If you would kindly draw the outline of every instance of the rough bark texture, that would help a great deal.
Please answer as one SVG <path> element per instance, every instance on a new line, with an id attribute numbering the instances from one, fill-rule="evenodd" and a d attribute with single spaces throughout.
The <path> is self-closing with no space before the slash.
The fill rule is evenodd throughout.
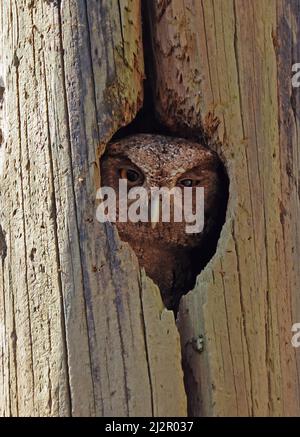
<path id="1" fill-rule="evenodd" d="M 221 145 L 220 151 L 230 176 L 230 196 L 226 223 L 223 229 L 216 254 L 201 275 L 194 290 L 183 299 L 178 324 L 180 328 L 190 414 L 196 415 L 300 415 L 299 377 L 300 351 L 291 346 L 291 324 L 300 321 L 300 272 L 299 209 L 300 94 L 298 89 L 292 89 L 291 78 L 292 64 L 300 60 L 300 12 L 298 0 L 173 0 L 154 2 L 152 12 L 152 31 L 157 80 L 156 85 L 156 108 L 164 123 L 173 129 L 186 125 L 194 129 L 203 124 L 208 113 L 213 112 L 221 121 L 218 132 Z M 201 354 L 195 350 L 193 339 L 204 336 L 204 350 Z"/>
<path id="2" fill-rule="evenodd" d="M 0 3 L 0 30 L 2 74 L 4 82 L 4 114 L 0 119 L 4 126 L 4 141 L 0 152 L 0 415 L 79 416 L 186 415 L 186 402 L 181 365 L 180 344 L 173 314 L 163 309 L 158 289 L 138 268 L 136 258 L 125 244 L 121 243 L 111 226 L 100 225 L 95 219 L 95 196 L 99 181 L 98 159 L 113 131 L 133 118 L 142 101 L 143 57 L 141 37 L 140 2 L 136 0 L 102 1 L 88 0 L 43 1 L 13 0 Z"/>

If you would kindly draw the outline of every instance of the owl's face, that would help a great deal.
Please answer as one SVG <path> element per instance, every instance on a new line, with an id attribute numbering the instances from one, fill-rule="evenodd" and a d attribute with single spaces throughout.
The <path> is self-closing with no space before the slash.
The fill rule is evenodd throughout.
<path id="1" fill-rule="evenodd" d="M 218 200 L 222 189 L 218 171 L 220 165 L 220 161 L 216 154 L 197 143 L 192 143 L 188 140 L 149 134 L 138 134 L 109 144 L 101 162 L 101 168 L 102 186 L 109 186 L 119 193 L 119 179 L 126 179 L 129 189 L 136 187 L 142 187 L 149 191 L 154 187 L 165 187 L 169 189 L 177 187 L 183 190 L 186 187 L 204 187 L 205 226 L 202 233 L 192 235 L 185 232 L 186 226 L 185 222 L 178 223 L 173 221 L 166 223 L 160 220 L 154 230 L 150 223 L 137 222 L 117 223 L 117 227 L 122 239 L 129 242 L 134 239 L 140 238 L 146 242 L 162 244 L 173 244 L 177 246 L 197 246 L 201 240 L 203 235 L 213 224 L 214 220 L 218 213 Z M 193 202 L 197 199 L 193 196 Z"/>

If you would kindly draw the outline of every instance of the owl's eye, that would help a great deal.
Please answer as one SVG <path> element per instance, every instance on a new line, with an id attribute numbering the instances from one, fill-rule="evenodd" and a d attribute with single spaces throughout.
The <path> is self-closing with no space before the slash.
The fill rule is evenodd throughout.
<path id="1" fill-rule="evenodd" d="M 199 180 L 198 182 L 198 180 L 188 179 L 183 179 L 179 181 L 179 184 L 185 187 L 193 187 L 197 185 L 198 185 Z"/>
<path id="2" fill-rule="evenodd" d="M 122 168 L 124 169 L 120 169 L 120 175 L 121 179 L 126 179 L 129 181 L 127 182 L 133 183 L 138 182 L 141 177 L 141 175 L 136 171 L 132 169 L 130 169 Z"/>

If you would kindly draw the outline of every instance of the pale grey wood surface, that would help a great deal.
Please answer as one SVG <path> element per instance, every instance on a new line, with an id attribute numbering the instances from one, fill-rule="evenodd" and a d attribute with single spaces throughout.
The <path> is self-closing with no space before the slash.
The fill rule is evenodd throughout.
<path id="1" fill-rule="evenodd" d="M 0 257 L 0 416 L 27 416 L 117 416 L 186 415 L 186 398 L 183 386 L 179 337 L 172 313 L 163 309 L 158 289 L 139 270 L 136 258 L 126 245 L 121 244 L 111 225 L 99 225 L 95 218 L 96 206 L 95 196 L 99 183 L 99 158 L 114 131 L 134 117 L 142 102 L 143 56 L 141 33 L 140 4 L 138 0 L 109 0 L 102 2 L 91 0 L 41 1 L 20 0 L 0 2 L 1 61 L 4 69 L 6 138 L 1 151 L 3 164 L 0 180 Z"/>

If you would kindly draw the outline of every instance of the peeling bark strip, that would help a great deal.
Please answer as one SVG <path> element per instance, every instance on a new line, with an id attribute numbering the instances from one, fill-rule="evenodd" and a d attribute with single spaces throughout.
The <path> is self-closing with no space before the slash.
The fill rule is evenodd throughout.
<path id="1" fill-rule="evenodd" d="M 98 182 L 98 168 L 99 144 L 104 145 L 116 129 L 132 120 L 142 103 L 143 57 L 141 38 L 140 4 L 139 0 L 99 1 L 70 0 L 62 2 L 21 0 L 17 2 L 0 2 L 0 50 L 6 73 L 7 136 L 3 145 L 5 152 L 4 172 L 0 177 L 0 221 L 5 231 L 5 258 L 0 268 L 0 318 L 4 327 L 4 340 L 0 345 L 0 416 L 152 416 L 186 416 L 186 398 L 184 390 L 179 338 L 172 313 L 163 309 L 158 289 L 139 270 L 136 258 L 126 245 L 120 243 L 112 228 L 100 225 L 95 219 L 95 194 Z"/>
<path id="2" fill-rule="evenodd" d="M 291 88 L 292 64 L 300 60 L 300 13 L 298 0 L 229 0 L 206 0 L 194 2 L 187 0 L 175 0 L 166 5 L 162 14 L 158 6 L 163 2 L 154 2 L 152 28 L 156 70 L 156 108 L 162 119 L 171 129 L 185 122 L 191 127 L 196 126 L 211 111 L 220 119 L 219 136 L 223 146 L 221 152 L 229 172 L 230 182 L 230 197 L 227 218 L 216 255 L 201 275 L 195 290 L 184 298 L 178 320 L 181 337 L 189 410 L 192 415 L 234 415 L 276 416 L 300 414 L 300 396 L 299 351 L 291 346 L 291 326 L 300 320 L 300 281 L 299 200 L 300 124 L 299 93 Z M 204 336 L 204 350 L 199 355 L 191 346 L 191 339 Z"/>

